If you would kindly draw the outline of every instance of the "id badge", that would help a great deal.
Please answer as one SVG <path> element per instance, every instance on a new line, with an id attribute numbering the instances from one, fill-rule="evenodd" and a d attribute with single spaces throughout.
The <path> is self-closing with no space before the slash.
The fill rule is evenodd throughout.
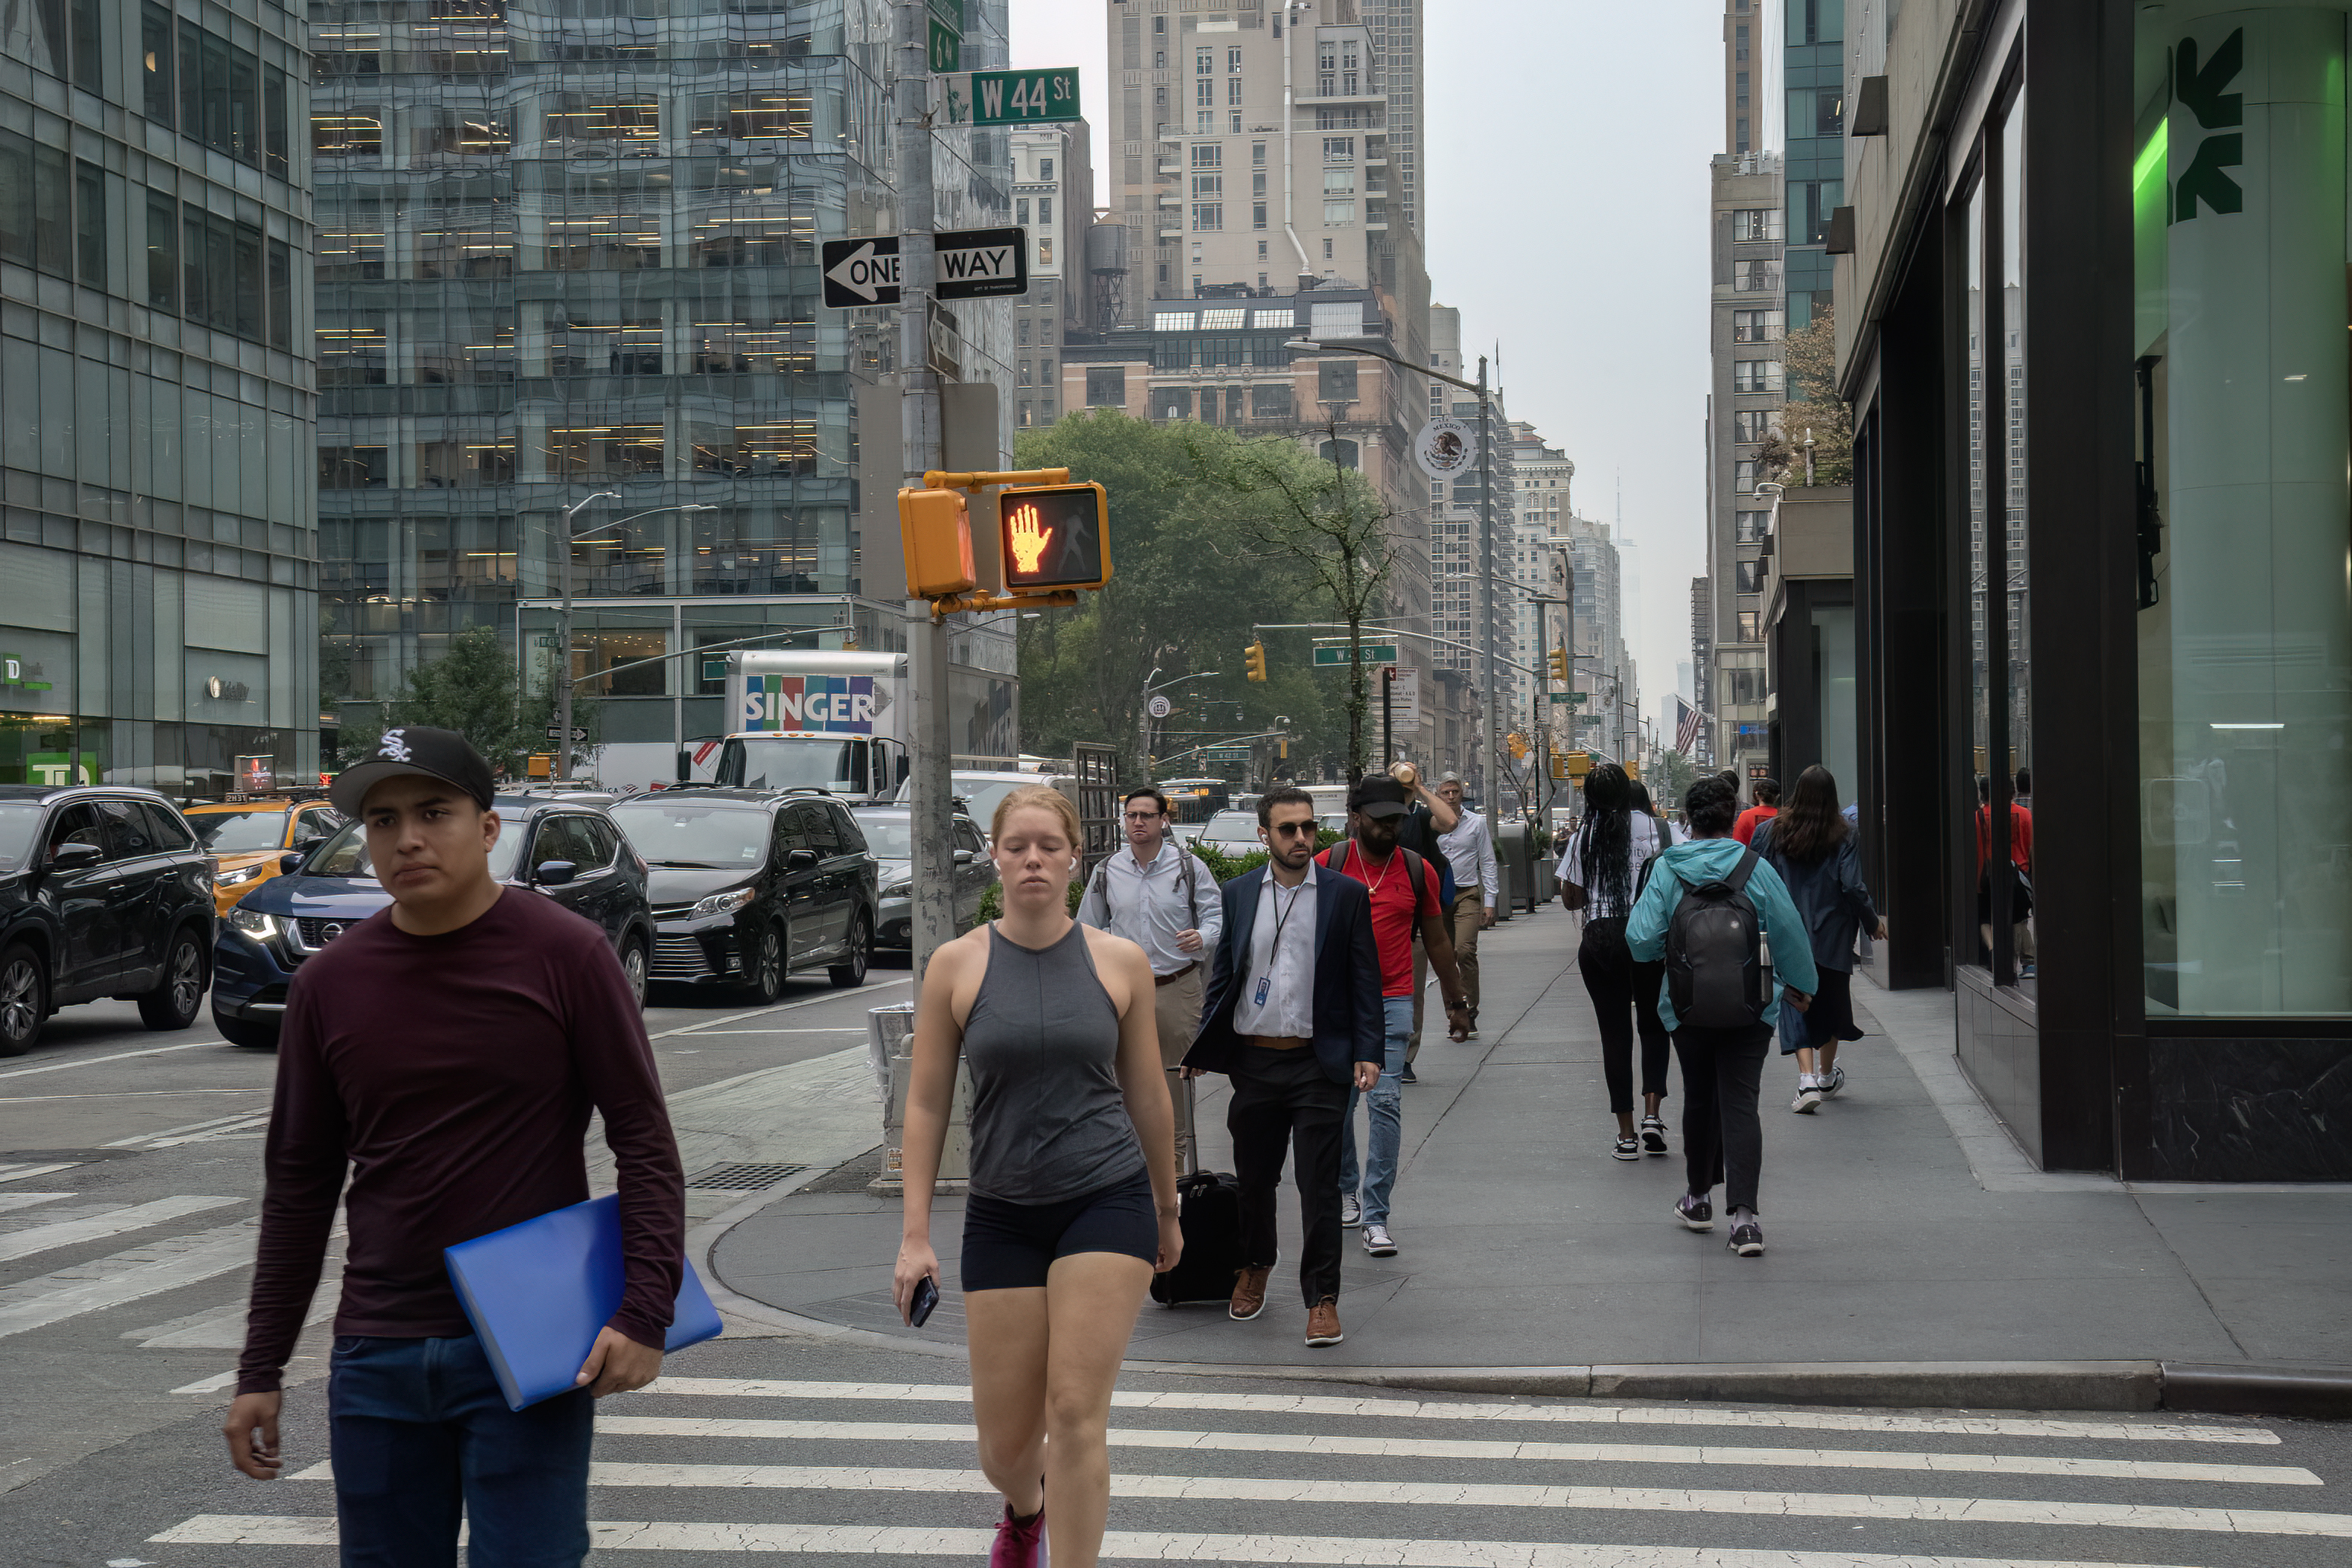
<path id="1" fill-rule="evenodd" d="M 1263 1008 L 1266 1003 L 1270 989 L 1270 975 L 1261 975 L 1257 981 L 1254 999 L 1254 1006 Z"/>

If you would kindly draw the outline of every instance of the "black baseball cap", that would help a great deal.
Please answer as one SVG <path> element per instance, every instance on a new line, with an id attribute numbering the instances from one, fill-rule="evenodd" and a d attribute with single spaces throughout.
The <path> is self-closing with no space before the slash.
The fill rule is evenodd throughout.
<path id="1" fill-rule="evenodd" d="M 356 817 L 372 785 L 388 778 L 409 774 L 437 778 L 455 785 L 488 810 L 495 795 L 492 775 L 485 760 L 458 731 L 424 726 L 406 725 L 385 730 L 368 756 L 337 774 L 329 789 L 330 801 L 340 811 Z"/>
<path id="2" fill-rule="evenodd" d="M 1377 774 L 1366 778 L 1355 784 L 1349 800 L 1349 809 L 1369 818 L 1381 819 L 1405 815 L 1409 809 L 1410 794 L 1402 783 L 1385 774 Z"/>

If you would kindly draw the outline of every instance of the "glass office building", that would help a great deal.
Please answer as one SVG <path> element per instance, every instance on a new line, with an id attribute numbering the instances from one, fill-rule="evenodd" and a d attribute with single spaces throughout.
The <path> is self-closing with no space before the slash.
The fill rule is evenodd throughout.
<path id="1" fill-rule="evenodd" d="M 265 772 L 282 783 L 315 771 L 319 733 L 310 327 L 303 275 L 310 263 L 303 22 L 268 0 L 32 0 L 0 6 L 0 782 L 123 781 L 200 797 Z"/>
<path id="2" fill-rule="evenodd" d="M 1885 303 L 1849 341 L 1843 374 L 1857 412 L 1856 532 L 1865 852 L 1893 931 L 1893 981 L 1955 990 L 1959 1062 L 2025 1149 L 2043 1165 L 2163 1180 L 2345 1180 L 2352 1169 L 2352 316 L 2345 287 L 2352 174 L 2346 124 L 2352 6 L 2007 0 L 1965 39 L 1943 28 L 1955 6 L 1927 4 L 1865 20 L 1853 63 L 1894 115 L 1849 141 L 1847 185 L 1859 244 L 1840 292 Z M 1958 86 L 1948 123 L 1925 125 L 1921 83 L 1937 69 Z M 1931 137 L 1935 173 L 1904 205 L 1893 173 Z"/>
<path id="3" fill-rule="evenodd" d="M 884 314 L 820 306 L 819 241 L 896 230 L 896 150 L 887 87 L 893 9 L 878 0 L 568 0 L 510 6 L 493 0 L 326 0 L 311 9 L 317 70 L 309 129 L 318 173 L 323 668 L 333 701 L 381 699 L 467 627 L 496 626 L 541 680 L 554 662 L 560 510 L 600 489 L 619 493 L 578 517 L 572 676 L 635 666 L 580 689 L 602 700 L 603 739 L 633 742 L 719 732 L 720 682 L 668 653 L 755 637 L 766 626 L 856 625 L 863 647 L 892 647 L 897 623 L 851 605 L 862 594 L 856 389 L 887 370 L 895 339 Z M 939 136 L 940 227 L 1010 221 L 1004 132 L 961 131 Z M 967 375 L 1003 373 L 1009 306 L 961 308 Z M 966 67 L 1003 63 L 1005 0 L 967 5 Z M 868 499 L 875 517 L 895 531 L 894 475 Z"/>

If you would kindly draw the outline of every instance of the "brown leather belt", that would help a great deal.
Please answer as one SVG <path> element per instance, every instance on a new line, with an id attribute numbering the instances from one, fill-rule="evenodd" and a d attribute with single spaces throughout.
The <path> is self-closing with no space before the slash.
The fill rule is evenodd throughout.
<path id="1" fill-rule="evenodd" d="M 1155 975 L 1155 986 L 1164 987 L 1180 980 L 1200 967 L 1198 960 L 1181 969 L 1164 975 Z"/>
<path id="2" fill-rule="evenodd" d="M 1283 1051 L 1303 1048 L 1311 1045 L 1310 1038 L 1298 1037 L 1275 1037 L 1253 1035 L 1244 1037 L 1249 1045 L 1266 1049 Z"/>

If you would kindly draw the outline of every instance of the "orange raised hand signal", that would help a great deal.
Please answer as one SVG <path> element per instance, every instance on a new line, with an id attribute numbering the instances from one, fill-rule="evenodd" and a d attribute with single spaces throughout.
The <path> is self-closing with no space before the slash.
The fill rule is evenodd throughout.
<path id="1" fill-rule="evenodd" d="M 1016 571 L 1024 575 L 1034 574 L 1038 571 L 1054 531 L 1052 527 L 1041 524 L 1041 510 L 1033 503 L 1024 503 L 1016 508 L 1012 515 L 1007 535 L 1008 545 L 1013 553 Z"/>

